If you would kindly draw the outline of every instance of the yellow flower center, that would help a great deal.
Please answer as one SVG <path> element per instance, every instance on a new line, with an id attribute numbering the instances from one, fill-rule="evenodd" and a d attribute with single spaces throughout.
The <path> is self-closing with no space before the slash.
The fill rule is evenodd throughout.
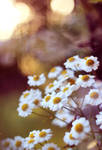
<path id="1" fill-rule="evenodd" d="M 31 138 L 34 138 L 34 133 L 32 133 L 28 136 Z"/>
<path id="2" fill-rule="evenodd" d="M 50 72 L 55 72 L 56 70 L 55 66 L 54 68 L 51 69 Z"/>
<path id="3" fill-rule="evenodd" d="M 85 81 L 85 82 L 89 80 L 89 76 L 88 75 L 84 75 L 80 78 L 84 81 Z"/>
<path id="4" fill-rule="evenodd" d="M 55 148 L 51 147 L 49 147 L 48 150 L 55 150 Z"/>
<path id="5" fill-rule="evenodd" d="M 46 132 L 44 131 L 43 131 L 39 133 L 40 138 L 41 137 L 45 137 L 46 136 Z"/>
<path id="6" fill-rule="evenodd" d="M 68 62 L 72 62 L 76 60 L 75 59 L 74 57 L 70 57 L 68 60 L 70 61 Z"/>
<path id="7" fill-rule="evenodd" d="M 69 80 L 68 78 L 68 81 L 70 84 L 71 85 L 75 84 L 75 80 L 70 78 Z"/>
<path id="8" fill-rule="evenodd" d="M 38 81 L 39 80 L 39 76 L 35 75 L 34 75 L 33 79 L 34 81 Z"/>
<path id="9" fill-rule="evenodd" d="M 16 141 L 16 144 L 15 142 L 16 147 L 20 147 L 22 143 L 21 141 Z"/>
<path id="10" fill-rule="evenodd" d="M 34 142 L 35 140 L 34 139 L 30 139 L 29 141 L 28 139 L 28 144 L 30 144 Z"/>
<path id="11" fill-rule="evenodd" d="M 25 93 L 24 96 L 25 99 L 29 94 L 30 93 Z"/>
<path id="12" fill-rule="evenodd" d="M 71 133 L 69 136 L 69 137 L 71 140 L 75 140 L 74 139 L 72 135 Z"/>
<path id="13" fill-rule="evenodd" d="M 60 97 L 56 97 L 53 99 L 53 103 L 56 104 L 60 103 L 61 99 Z"/>
<path id="14" fill-rule="evenodd" d="M 5 142 L 4 145 L 4 147 L 9 147 L 10 143 L 9 142 Z"/>
<path id="15" fill-rule="evenodd" d="M 64 70 L 60 73 L 63 75 L 65 75 L 67 72 L 68 71 Z"/>
<path id="16" fill-rule="evenodd" d="M 86 60 L 87 60 L 88 56 L 83 58 L 85 59 Z"/>
<path id="17" fill-rule="evenodd" d="M 46 96 L 45 101 L 48 102 L 50 100 L 51 96 Z"/>
<path id="18" fill-rule="evenodd" d="M 76 132 L 80 133 L 83 132 L 83 128 L 84 128 L 82 124 L 80 123 L 79 123 L 75 125 L 75 128 Z"/>
<path id="19" fill-rule="evenodd" d="M 88 66 L 92 66 L 94 63 L 94 61 L 90 59 L 86 61 L 86 65 Z"/>
<path id="20" fill-rule="evenodd" d="M 96 99 L 100 96 L 99 95 L 97 92 L 92 92 L 90 95 L 91 98 Z"/>
<path id="21" fill-rule="evenodd" d="M 25 111 L 28 109 L 28 104 L 23 104 L 22 106 L 22 110 Z"/>
<path id="22" fill-rule="evenodd" d="M 39 104 L 39 100 L 37 99 L 35 99 L 34 102 L 35 105 L 38 105 Z"/>
<path id="23" fill-rule="evenodd" d="M 67 87 L 63 89 L 63 92 L 65 92 L 70 88 Z"/>
<path id="24" fill-rule="evenodd" d="M 50 83 L 48 87 L 49 87 L 49 89 L 55 86 L 51 83 Z"/>

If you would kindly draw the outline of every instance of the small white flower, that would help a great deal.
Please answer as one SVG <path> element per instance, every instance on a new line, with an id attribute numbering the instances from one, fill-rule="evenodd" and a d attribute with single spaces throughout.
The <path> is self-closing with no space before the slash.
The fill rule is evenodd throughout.
<path id="1" fill-rule="evenodd" d="M 98 105 L 102 103 L 102 93 L 97 89 L 91 89 L 88 94 L 88 95 L 85 96 L 84 102 L 85 106 L 87 104 L 95 105 Z"/>
<path id="2" fill-rule="evenodd" d="M 38 135 L 39 131 L 38 130 L 34 130 L 29 133 L 29 138 L 34 138 L 35 140 Z"/>
<path id="3" fill-rule="evenodd" d="M 60 150 L 60 149 L 56 144 L 52 143 L 49 143 L 45 144 L 42 148 L 42 150 Z"/>
<path id="4" fill-rule="evenodd" d="M 85 138 L 86 134 L 90 132 L 90 128 L 89 121 L 87 120 L 83 117 L 78 119 L 77 118 L 74 122 L 73 120 L 72 126 L 73 125 L 71 130 L 73 137 L 77 139 L 81 139 Z"/>
<path id="5" fill-rule="evenodd" d="M 80 140 L 74 138 L 71 132 L 65 132 L 64 141 L 65 143 L 71 146 L 74 145 L 78 145 L 80 142 Z"/>
<path id="6" fill-rule="evenodd" d="M 58 90 L 60 86 L 60 81 L 59 83 L 56 79 L 54 82 L 47 85 L 45 89 L 45 92 L 46 94 L 54 92 L 57 88 Z"/>
<path id="7" fill-rule="evenodd" d="M 25 101 L 19 103 L 19 107 L 17 109 L 19 116 L 24 117 L 26 117 L 30 115 L 31 114 L 34 107 L 34 104 L 32 102 L 28 101 L 25 100 Z"/>
<path id="8" fill-rule="evenodd" d="M 45 74 L 41 74 L 40 76 L 35 75 L 33 76 L 28 76 L 28 85 L 31 86 L 39 86 L 45 83 L 46 79 L 44 75 Z"/>
<path id="9" fill-rule="evenodd" d="M 94 76 L 90 75 L 79 75 L 79 77 L 76 82 L 77 82 L 77 86 L 78 85 L 85 88 L 88 87 L 90 87 L 95 83 Z"/>
<path id="10" fill-rule="evenodd" d="M 62 109 L 58 111 L 57 112 L 55 115 L 58 119 L 59 118 L 64 121 L 68 124 L 72 122 L 73 119 L 74 121 L 75 116 L 72 114 L 71 113 L 69 110 L 62 108 L 64 109 Z"/>
<path id="11" fill-rule="evenodd" d="M 14 139 L 14 145 L 13 150 L 24 150 L 24 138 L 23 138 L 20 136 L 16 136 Z"/>
<path id="12" fill-rule="evenodd" d="M 33 138 L 28 137 L 26 138 L 25 139 L 24 144 L 24 148 L 29 149 L 30 149 L 34 148 L 37 143 L 38 145 L 38 142 Z"/>
<path id="13" fill-rule="evenodd" d="M 1 143 L 1 148 L 4 150 L 10 150 L 13 146 L 13 140 L 9 138 L 2 140 Z"/>
<path id="14" fill-rule="evenodd" d="M 97 114 L 96 116 L 97 120 L 96 118 L 96 124 L 100 126 L 100 129 L 102 129 L 102 112 L 99 112 L 98 116 Z"/>
<path id="15" fill-rule="evenodd" d="M 55 78 L 61 73 L 62 69 L 62 67 L 58 66 L 54 67 L 53 67 L 48 74 L 48 78 Z"/>
<path id="16" fill-rule="evenodd" d="M 93 70 L 97 70 L 97 69 L 99 65 L 99 60 L 98 62 L 97 57 L 91 56 L 89 57 L 85 57 L 85 59 L 83 59 L 81 66 L 82 70 L 83 70 L 87 72 L 91 72 Z"/>
<path id="17" fill-rule="evenodd" d="M 58 80 L 63 80 L 63 78 L 67 76 L 67 77 L 72 78 L 74 78 L 74 71 L 73 71 L 69 69 L 65 69 L 65 71 L 64 69 L 58 77 Z"/>
<path id="18" fill-rule="evenodd" d="M 64 64 L 66 68 L 69 68 L 75 71 L 80 70 L 81 70 L 80 67 L 80 62 L 83 60 L 80 58 L 79 57 L 77 54 L 76 56 L 70 57 Z"/>
<path id="19" fill-rule="evenodd" d="M 19 101 L 21 102 L 25 100 L 30 100 L 34 97 L 36 96 L 34 95 L 39 95 L 41 97 L 42 94 L 40 90 L 39 89 L 33 90 L 35 89 L 32 89 L 24 91 L 20 97 Z"/>
<path id="20" fill-rule="evenodd" d="M 44 129 L 40 131 L 38 131 L 36 138 L 35 136 L 36 142 L 37 140 L 39 144 L 40 143 L 50 140 L 52 136 L 52 132 L 51 129 Z"/>
<path id="21" fill-rule="evenodd" d="M 53 95 L 54 94 L 47 94 L 43 99 L 41 103 L 41 106 L 44 108 L 48 108 L 49 106 L 50 101 Z"/>
<path id="22" fill-rule="evenodd" d="M 52 120 L 52 124 L 58 126 L 62 128 L 67 126 L 67 125 L 62 119 L 62 121 L 56 118 Z"/>
<path id="23" fill-rule="evenodd" d="M 57 93 L 56 95 L 56 93 L 54 94 L 49 102 L 49 109 L 53 111 L 56 111 L 62 108 L 67 102 L 67 97 L 65 97 L 65 95 L 61 92 Z"/>

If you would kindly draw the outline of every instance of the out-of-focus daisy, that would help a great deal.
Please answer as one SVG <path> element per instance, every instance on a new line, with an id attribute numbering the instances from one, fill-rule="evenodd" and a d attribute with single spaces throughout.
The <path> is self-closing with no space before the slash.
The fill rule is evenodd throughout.
<path id="1" fill-rule="evenodd" d="M 31 86 L 39 86 L 45 83 L 46 79 L 44 75 L 44 74 L 39 75 L 41 76 L 36 75 L 32 76 L 28 76 L 28 85 Z"/>
<path id="2" fill-rule="evenodd" d="M 65 71 L 64 69 L 58 77 L 58 80 L 60 80 L 67 76 L 70 78 L 73 78 L 74 76 L 74 71 L 73 71 L 69 69 L 65 69 Z"/>
<path id="3" fill-rule="evenodd" d="M 41 104 L 42 98 L 42 97 L 39 93 L 35 92 L 37 93 L 33 96 L 35 97 L 31 97 L 33 98 L 29 101 L 32 102 L 34 105 L 34 109 L 38 108 Z"/>
<path id="4" fill-rule="evenodd" d="M 80 61 L 82 61 L 81 57 L 80 59 L 78 55 L 75 56 L 71 57 L 68 59 L 67 60 L 64 64 L 66 68 L 69 68 L 75 71 L 80 70 Z"/>
<path id="5" fill-rule="evenodd" d="M 26 139 L 25 137 L 24 146 L 25 149 L 30 149 L 34 148 L 37 143 L 39 143 L 33 138 L 27 137 Z"/>
<path id="6" fill-rule="evenodd" d="M 97 69 L 99 65 L 99 60 L 98 62 L 97 57 L 91 56 L 89 57 L 85 57 L 85 58 L 82 62 L 81 66 L 82 70 L 86 71 L 87 72 L 91 72 L 93 70 L 97 70 Z"/>
<path id="7" fill-rule="evenodd" d="M 54 67 L 53 67 L 48 74 L 48 78 L 55 78 L 61 73 L 62 69 L 62 67 L 58 66 Z"/>
<path id="8" fill-rule="evenodd" d="M 56 112 L 55 116 L 58 118 L 60 118 L 62 120 L 67 122 L 68 124 L 72 122 L 73 119 L 74 121 L 75 116 L 76 115 L 74 115 L 68 110 L 63 108 L 63 109 L 60 110 Z"/>
<path id="9" fill-rule="evenodd" d="M 20 136 L 16 136 L 14 139 L 14 145 L 13 149 L 16 150 L 24 150 L 24 138 L 23 138 Z"/>
<path id="10" fill-rule="evenodd" d="M 66 95 L 66 96 L 70 96 L 72 93 L 73 92 L 70 85 L 68 83 L 66 86 L 62 86 L 61 89 L 62 93 Z"/>
<path id="11" fill-rule="evenodd" d="M 42 148 L 42 150 L 60 150 L 60 149 L 56 144 L 52 143 L 49 143 L 45 144 Z"/>
<path id="12" fill-rule="evenodd" d="M 41 97 L 42 94 L 40 90 L 39 89 L 35 90 L 33 89 L 29 89 L 31 90 L 27 90 L 23 92 L 19 100 L 21 102 L 25 100 L 30 100 L 34 97 L 36 96 L 34 95 L 39 95 Z"/>
<path id="13" fill-rule="evenodd" d="M 38 130 L 34 130 L 29 133 L 29 138 L 36 138 L 38 135 Z"/>
<path id="14" fill-rule="evenodd" d="M 102 129 L 102 112 L 99 112 L 98 116 L 97 114 L 96 117 L 96 124 L 100 126 L 100 129 Z"/>
<path id="15" fill-rule="evenodd" d="M 50 101 L 49 105 L 49 109 L 53 111 L 56 111 L 62 108 L 67 102 L 67 97 L 65 97 L 65 95 L 61 92 L 57 93 L 56 95 L 56 93 L 53 95 Z"/>
<path id="16" fill-rule="evenodd" d="M 39 130 L 37 135 L 36 138 L 36 142 L 37 140 L 39 144 L 40 143 L 50 140 L 48 139 L 51 139 L 52 135 L 52 133 L 51 129 L 44 129 L 40 131 Z"/>
<path id="17" fill-rule="evenodd" d="M 77 118 L 74 122 L 73 120 L 72 126 L 73 125 L 71 130 L 73 137 L 77 139 L 81 139 L 85 138 L 86 134 L 90 132 L 90 128 L 89 121 L 87 120 L 83 117 L 78 119 Z"/>
<path id="18" fill-rule="evenodd" d="M 84 102 L 85 106 L 87 104 L 95 105 L 98 105 L 102 103 L 102 93 L 97 89 L 91 89 L 88 94 L 88 95 L 85 96 Z"/>
<path id="19" fill-rule="evenodd" d="M 67 123 L 62 120 L 56 118 L 52 120 L 52 124 L 58 126 L 62 128 L 67 126 Z"/>
<path id="20" fill-rule="evenodd" d="M 77 82 L 77 86 L 78 85 L 85 88 L 88 87 L 92 86 L 95 82 L 94 77 L 95 76 L 89 75 L 79 75 L 79 76 L 76 82 Z"/>
<path id="21" fill-rule="evenodd" d="M 19 103 L 19 107 L 17 109 L 19 116 L 24 117 L 26 117 L 30 115 L 31 114 L 34 107 L 34 104 L 32 102 L 28 101 L 25 100 L 25 101 Z"/>
<path id="22" fill-rule="evenodd" d="M 2 140 L 1 143 L 1 148 L 4 150 L 10 150 L 13 146 L 13 140 L 9 138 Z"/>
<path id="23" fill-rule="evenodd" d="M 59 83 L 56 79 L 54 82 L 47 85 L 45 89 L 45 92 L 46 94 L 54 92 L 57 88 L 58 90 L 60 86 L 60 81 Z"/>
<path id="24" fill-rule="evenodd" d="M 80 142 L 80 140 L 74 138 L 71 132 L 65 132 L 64 141 L 65 143 L 71 146 L 74 145 L 78 145 Z"/>

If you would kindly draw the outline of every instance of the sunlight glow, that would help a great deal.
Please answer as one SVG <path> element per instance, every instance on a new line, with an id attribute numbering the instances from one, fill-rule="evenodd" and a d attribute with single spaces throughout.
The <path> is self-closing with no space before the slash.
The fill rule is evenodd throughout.
<path id="1" fill-rule="evenodd" d="M 67 15 L 71 13 L 73 11 L 74 7 L 75 3 L 74 5 L 74 0 L 52 0 L 51 3 L 51 7 L 52 11 L 63 15 Z"/>
<path id="2" fill-rule="evenodd" d="M 22 3 L 14 3 L 14 0 L 0 0 L 0 40 L 6 40 L 10 38 L 15 29 L 18 24 L 28 21 L 31 15 L 31 11 L 29 7 L 26 4 Z"/>

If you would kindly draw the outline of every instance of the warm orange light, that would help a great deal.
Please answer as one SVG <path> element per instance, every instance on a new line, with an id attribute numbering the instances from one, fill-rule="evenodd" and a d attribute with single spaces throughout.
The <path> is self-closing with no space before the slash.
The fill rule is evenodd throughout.
<path id="1" fill-rule="evenodd" d="M 30 9 L 26 4 L 22 3 L 14 3 L 14 0 L 0 0 L 0 40 L 6 40 L 10 38 L 15 29 L 17 25 L 26 21 L 30 18 L 31 14 L 31 10 Z"/>
<path id="2" fill-rule="evenodd" d="M 51 3 L 51 7 L 52 11 L 63 15 L 67 15 L 71 13 L 73 11 L 74 7 L 75 3 L 74 5 L 74 0 L 52 0 Z"/>

